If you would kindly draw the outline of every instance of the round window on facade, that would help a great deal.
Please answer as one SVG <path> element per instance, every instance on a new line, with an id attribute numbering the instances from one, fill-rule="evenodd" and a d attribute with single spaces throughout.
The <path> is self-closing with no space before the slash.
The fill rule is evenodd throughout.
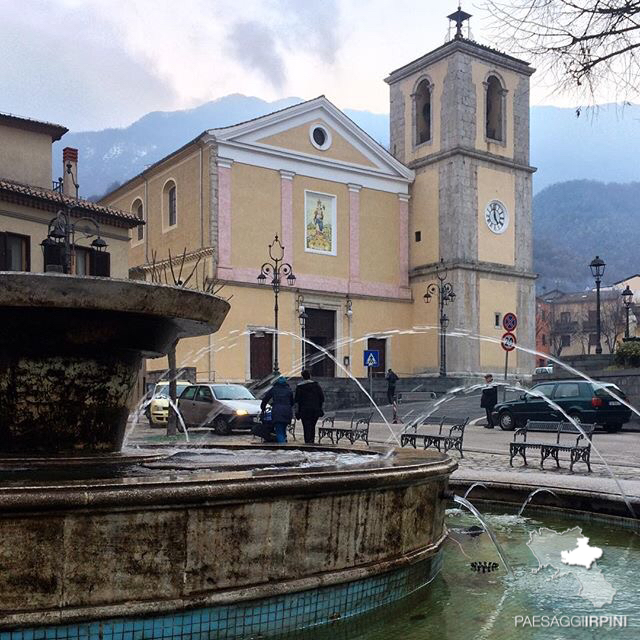
<path id="1" fill-rule="evenodd" d="M 309 133 L 311 142 L 316 149 L 325 150 L 329 148 L 331 144 L 331 137 L 327 129 L 322 126 L 318 125 L 313 125 L 310 129 Z"/>

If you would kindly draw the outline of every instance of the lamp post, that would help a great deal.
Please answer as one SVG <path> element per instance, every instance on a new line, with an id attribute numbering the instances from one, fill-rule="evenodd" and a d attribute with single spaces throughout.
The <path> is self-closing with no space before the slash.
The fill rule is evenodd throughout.
<path id="1" fill-rule="evenodd" d="M 436 274 L 438 282 L 433 282 L 429 284 L 423 297 L 425 303 L 430 303 L 433 296 L 437 294 L 439 307 L 440 345 L 440 376 L 446 377 L 446 332 L 449 322 L 449 320 L 444 310 L 446 304 L 455 300 L 456 295 L 450 282 L 446 282 L 447 274 L 443 259 L 441 259 Z"/>
<path id="2" fill-rule="evenodd" d="M 81 233 L 83 237 L 89 238 L 96 236 L 90 245 L 98 251 L 104 251 L 108 246 L 106 242 L 100 235 L 100 227 L 96 220 L 91 217 L 84 216 L 72 222 L 68 211 L 62 209 L 57 212 L 56 217 L 49 222 L 47 236 L 41 243 L 45 257 L 45 271 L 46 267 L 47 250 L 56 246 L 62 246 L 62 269 L 64 274 L 72 274 L 72 258 L 76 243 L 76 233 Z M 81 222 L 86 222 L 94 227 L 93 232 L 87 227 L 80 226 Z"/>
<path id="3" fill-rule="evenodd" d="M 292 287 L 295 283 L 296 277 L 293 273 L 291 265 L 283 261 L 285 248 L 280 242 L 276 233 L 273 243 L 269 245 L 269 256 L 272 262 L 266 262 L 262 265 L 260 274 L 257 278 L 260 284 L 265 284 L 268 277 L 274 293 L 274 325 L 275 329 L 274 344 L 274 351 L 273 374 L 279 374 L 278 345 L 278 298 L 281 286 L 281 281 L 282 277 L 286 277 L 288 284 Z"/>
<path id="4" fill-rule="evenodd" d="M 308 318 L 308 314 L 306 312 L 304 304 L 304 296 L 300 293 L 297 298 L 298 315 L 298 319 L 300 324 L 301 329 L 302 347 L 302 369 L 306 369 L 306 347 L 305 336 L 306 322 Z"/>
<path id="5" fill-rule="evenodd" d="M 601 338 L 600 289 L 601 280 L 605 270 L 606 264 L 598 255 L 591 262 L 589 266 L 596 283 L 596 331 L 597 337 L 596 354 L 602 354 Z"/>
<path id="6" fill-rule="evenodd" d="M 633 301 L 633 293 L 628 284 L 621 294 L 626 311 L 626 319 L 625 338 L 628 339 L 630 338 L 629 331 L 629 311 Z"/>

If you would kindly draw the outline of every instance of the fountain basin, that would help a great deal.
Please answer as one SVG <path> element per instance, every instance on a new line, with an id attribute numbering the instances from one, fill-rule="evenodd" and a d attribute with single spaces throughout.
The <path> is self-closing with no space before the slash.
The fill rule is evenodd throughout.
<path id="1" fill-rule="evenodd" d="M 121 450 L 129 410 L 128 400 L 136 381 L 142 358 L 165 355 L 178 338 L 205 335 L 218 330 L 229 309 L 227 302 L 214 296 L 181 288 L 118 279 L 12 272 L 0 272 L 0 398 L 0 453 L 107 453 Z"/>
<path id="2" fill-rule="evenodd" d="M 28 628 L 38 625 L 66 625 L 112 617 L 169 616 L 181 611 L 231 606 L 286 599 L 304 592 L 325 607 L 313 625 L 352 614 L 356 607 L 353 589 L 360 589 L 359 606 L 365 610 L 402 597 L 430 581 L 437 572 L 439 551 L 444 539 L 444 492 L 455 462 L 437 453 L 398 450 L 390 459 L 375 452 L 353 451 L 366 458 L 365 469 L 358 465 L 324 470 L 286 467 L 262 470 L 258 476 L 246 469 L 234 470 L 149 469 L 148 475 L 96 480 L 47 482 L 43 480 L 6 482 L 0 490 L 0 593 L 0 628 Z M 280 616 L 280 631 L 305 626 L 301 618 Z M 274 448 L 256 447 L 257 454 Z"/>

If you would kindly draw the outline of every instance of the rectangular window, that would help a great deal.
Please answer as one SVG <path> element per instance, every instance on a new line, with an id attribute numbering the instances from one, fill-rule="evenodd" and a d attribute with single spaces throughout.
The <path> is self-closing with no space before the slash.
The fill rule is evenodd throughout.
<path id="1" fill-rule="evenodd" d="M 494 316 L 494 327 L 499 329 L 500 327 L 501 329 L 501 322 L 502 318 L 501 317 L 501 313 L 495 311 Z"/>
<path id="2" fill-rule="evenodd" d="M 99 251 L 83 247 L 76 246 L 74 249 L 74 259 L 73 274 L 81 276 L 89 276 L 110 277 L 110 254 L 105 251 Z"/>
<path id="3" fill-rule="evenodd" d="M 176 187 L 174 186 L 169 189 L 168 197 L 169 213 L 169 226 L 174 226 L 177 222 L 177 214 L 176 191 Z"/>
<path id="4" fill-rule="evenodd" d="M 420 242 L 421 240 L 421 231 L 416 231 L 415 234 L 415 240 L 416 242 Z"/>
<path id="5" fill-rule="evenodd" d="M 75 258 L 75 269 L 74 271 L 76 275 L 85 276 L 90 275 L 90 260 L 89 256 L 90 250 L 84 248 L 76 247 L 74 252 Z"/>
<path id="6" fill-rule="evenodd" d="M 543 322 L 544 321 L 546 320 L 546 310 L 543 309 L 541 312 Z"/>
<path id="7" fill-rule="evenodd" d="M 569 323 L 571 319 L 570 312 L 561 312 L 560 317 L 560 322 L 564 324 Z"/>
<path id="8" fill-rule="evenodd" d="M 30 237 L 28 236 L 6 232 L 7 233 L 0 233 L 0 270 L 11 271 L 30 271 Z"/>
<path id="9" fill-rule="evenodd" d="M 588 320 L 589 324 L 596 324 L 597 320 L 597 311 L 595 310 L 589 310 L 588 313 Z"/>
<path id="10" fill-rule="evenodd" d="M 546 344 L 546 335 L 544 334 L 542 334 L 542 341 L 541 341 L 543 346 L 547 345 Z"/>
<path id="11" fill-rule="evenodd" d="M 595 333 L 590 333 L 589 336 L 589 346 L 597 346 L 597 334 Z"/>
<path id="12" fill-rule="evenodd" d="M 571 336 L 564 333 L 561 337 L 561 346 L 564 347 L 569 347 L 571 344 Z"/>

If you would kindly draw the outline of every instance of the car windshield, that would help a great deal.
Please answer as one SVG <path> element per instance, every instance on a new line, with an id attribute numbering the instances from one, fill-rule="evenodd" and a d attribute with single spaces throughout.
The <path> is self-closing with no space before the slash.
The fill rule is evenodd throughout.
<path id="1" fill-rule="evenodd" d="M 159 398 L 169 398 L 169 383 L 161 385 L 157 385 L 154 391 L 154 397 Z M 177 396 L 179 396 L 186 387 L 190 386 L 190 382 L 177 382 L 176 386 L 177 388 Z"/>
<path id="2" fill-rule="evenodd" d="M 220 400 L 252 400 L 256 398 L 247 388 L 241 385 L 213 385 L 212 388 L 217 399 Z"/>

